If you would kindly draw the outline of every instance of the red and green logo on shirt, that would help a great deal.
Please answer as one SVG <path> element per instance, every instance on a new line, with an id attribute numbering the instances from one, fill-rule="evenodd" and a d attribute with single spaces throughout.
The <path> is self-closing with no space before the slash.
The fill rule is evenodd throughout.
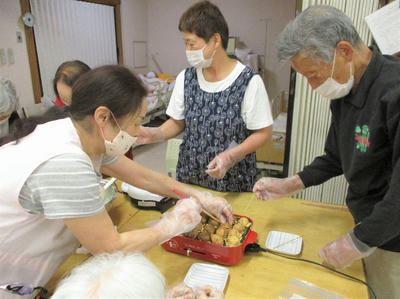
<path id="1" fill-rule="evenodd" d="M 357 143 L 356 144 L 356 149 L 357 149 L 362 152 L 366 152 L 367 148 L 370 146 L 369 137 L 370 135 L 368 126 L 366 125 L 358 126 L 358 124 L 355 128 L 355 139 Z"/>

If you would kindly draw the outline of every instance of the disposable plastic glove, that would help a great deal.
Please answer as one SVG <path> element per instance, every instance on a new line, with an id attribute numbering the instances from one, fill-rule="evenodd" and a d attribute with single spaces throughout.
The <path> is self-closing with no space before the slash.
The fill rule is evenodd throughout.
<path id="1" fill-rule="evenodd" d="M 225 297 L 223 293 L 219 290 L 210 286 L 205 286 L 201 287 L 197 287 L 195 290 L 196 299 L 205 299 L 209 298 L 216 299 L 224 299 Z"/>
<path id="2" fill-rule="evenodd" d="M 232 207 L 224 198 L 220 197 L 213 196 L 211 193 L 207 192 L 198 192 L 200 193 L 196 196 L 203 208 L 210 213 L 215 216 L 223 223 L 227 222 L 231 223 L 233 222 Z"/>
<path id="3" fill-rule="evenodd" d="M 266 200 L 270 199 L 274 199 L 288 196 L 294 193 L 296 193 L 305 188 L 299 176 L 294 174 L 294 176 L 287 178 L 282 179 L 269 177 L 264 177 L 258 180 L 254 186 L 253 191 L 258 199 Z"/>
<path id="4" fill-rule="evenodd" d="M 323 248 L 319 251 L 319 255 L 323 261 L 336 268 L 344 268 L 350 266 L 355 260 L 363 258 L 368 256 L 373 253 L 376 247 L 371 247 L 368 251 L 361 253 L 356 247 L 350 236 L 349 233 L 330 243 L 329 243 Z"/>
<path id="5" fill-rule="evenodd" d="M 165 140 L 165 137 L 163 132 L 160 127 L 145 127 L 141 126 L 137 137 L 136 144 L 147 144 L 161 142 Z"/>
<path id="6" fill-rule="evenodd" d="M 207 167 L 206 173 L 215 178 L 220 179 L 224 177 L 228 170 L 243 158 L 244 154 L 241 149 L 239 145 L 233 140 L 229 145 L 227 149 L 223 152 L 219 154 L 211 161 Z"/>
<path id="7" fill-rule="evenodd" d="M 231 151 L 227 150 L 219 154 L 211 161 L 207 167 L 206 173 L 215 178 L 220 179 L 224 177 L 226 173 L 236 162 Z"/>
<path id="8" fill-rule="evenodd" d="M 190 287 L 183 283 L 181 283 L 168 290 L 165 295 L 165 299 L 195 299 L 195 295 L 193 290 Z"/>
<path id="9" fill-rule="evenodd" d="M 195 199 L 191 198 L 186 198 L 178 201 L 175 207 L 172 212 L 168 212 L 164 213 L 161 219 L 157 221 L 151 223 L 151 225 L 159 231 L 161 236 L 160 240 L 160 244 L 172 238 L 173 237 L 189 231 L 193 230 L 198 223 L 200 222 L 201 218 L 200 214 L 201 210 L 201 206 L 199 204 Z"/>

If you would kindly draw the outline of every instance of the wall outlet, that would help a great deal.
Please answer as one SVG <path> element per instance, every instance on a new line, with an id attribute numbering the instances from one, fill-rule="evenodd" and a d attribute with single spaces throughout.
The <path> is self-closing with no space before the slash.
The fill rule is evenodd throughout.
<path id="1" fill-rule="evenodd" d="M 0 65 L 6 65 L 7 61 L 5 49 L 3 48 L 1 48 L 0 51 Z"/>
<path id="2" fill-rule="evenodd" d="M 13 65 L 15 63 L 15 59 L 13 49 L 11 48 L 7 48 L 7 52 L 8 60 L 9 65 Z"/>
<path id="3" fill-rule="evenodd" d="M 22 43 L 23 39 L 22 41 L 22 33 L 19 31 L 17 31 L 16 34 L 16 38 L 18 43 Z"/>

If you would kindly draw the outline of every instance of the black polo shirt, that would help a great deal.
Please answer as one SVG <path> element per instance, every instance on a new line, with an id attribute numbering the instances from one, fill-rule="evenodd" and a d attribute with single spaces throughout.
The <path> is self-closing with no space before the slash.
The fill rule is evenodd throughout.
<path id="1" fill-rule="evenodd" d="M 317 158 L 298 174 L 306 187 L 320 184 L 333 177 L 343 174 L 349 184 L 346 200 L 347 205 L 354 218 L 356 225 L 353 232 L 357 238 L 369 246 L 375 246 L 388 250 L 400 252 L 400 123 L 400 59 L 390 56 L 384 56 L 379 53 L 376 48 L 371 48 L 373 52 L 372 58 L 355 91 L 340 99 L 332 100 L 330 107 L 332 114 L 332 120 L 325 146 L 325 154 Z"/>

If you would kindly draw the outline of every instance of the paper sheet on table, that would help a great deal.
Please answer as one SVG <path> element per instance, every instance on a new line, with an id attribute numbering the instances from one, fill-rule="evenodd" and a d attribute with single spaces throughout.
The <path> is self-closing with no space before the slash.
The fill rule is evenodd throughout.
<path id="1" fill-rule="evenodd" d="M 396 0 L 369 15 L 365 19 L 370 30 L 381 52 L 384 54 L 392 55 L 400 51 L 400 13 L 399 0 Z"/>

